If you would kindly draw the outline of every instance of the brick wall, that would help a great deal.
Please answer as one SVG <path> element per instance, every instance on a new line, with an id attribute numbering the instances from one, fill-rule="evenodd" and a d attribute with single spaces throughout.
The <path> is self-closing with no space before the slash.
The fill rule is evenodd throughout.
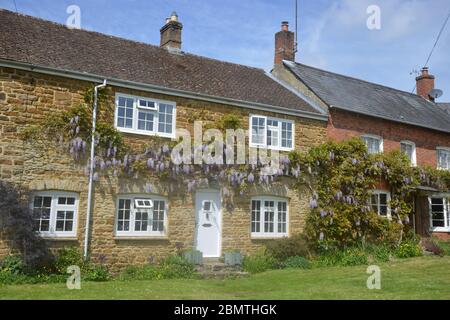
<path id="1" fill-rule="evenodd" d="M 21 141 L 19 133 L 26 125 L 41 122 L 47 115 L 60 112 L 82 102 L 84 91 L 93 84 L 80 81 L 5 68 L 0 68 L 0 179 L 14 182 L 33 191 L 56 190 L 71 191 L 79 194 L 80 204 L 78 210 L 79 217 L 76 239 L 52 240 L 52 247 L 71 245 L 83 246 L 87 194 L 87 178 L 84 174 L 83 167 L 77 164 L 66 154 L 50 143 L 45 146 Z M 145 184 L 149 182 L 157 184 L 155 179 L 118 180 L 112 177 L 100 179 L 95 186 L 91 240 L 91 251 L 93 259 L 106 258 L 106 262 L 116 270 L 130 264 L 142 264 L 147 262 L 150 257 L 160 258 L 176 251 L 177 246 L 181 245 L 185 248 L 191 248 L 194 242 L 195 208 L 193 197 L 160 193 L 169 199 L 168 226 L 168 235 L 165 239 L 127 240 L 114 238 L 115 206 L 118 194 L 145 193 Z M 249 114 L 257 111 L 218 104 L 209 103 L 194 100 L 119 88 L 111 88 L 109 98 L 110 103 L 113 107 L 116 92 L 132 94 L 177 102 L 177 127 L 192 130 L 194 125 L 187 120 L 201 113 L 212 122 L 226 114 L 234 113 L 241 116 L 244 129 L 248 128 Z M 223 221 L 222 252 L 238 249 L 245 253 L 252 253 L 264 242 L 250 238 L 250 196 L 237 197 L 235 211 L 223 213 Z M 257 189 L 252 190 L 253 195 L 274 195 L 286 198 L 290 204 L 290 233 L 301 232 L 304 222 L 304 215 L 307 210 L 309 195 L 306 190 L 298 192 L 286 187 L 287 183 L 280 183 L 265 190 Z M 266 112 L 256 112 L 265 115 L 293 119 L 296 124 L 295 140 L 296 148 L 305 149 L 324 142 L 327 123 Z M 135 135 L 124 135 L 126 141 L 136 147 L 141 147 L 151 141 L 152 137 Z M 0 255 L 6 254 L 9 250 L 5 241 L 0 241 Z M 100 116 L 113 122 L 113 112 L 105 112 Z"/>
<path id="2" fill-rule="evenodd" d="M 381 119 L 335 109 L 330 111 L 330 118 L 327 130 L 328 137 L 337 141 L 341 141 L 364 134 L 371 134 L 383 137 L 384 151 L 387 152 L 400 149 L 400 142 L 404 140 L 413 141 L 416 145 L 417 164 L 423 166 L 437 167 L 437 162 L 436 147 L 450 147 L 450 135 L 437 131 Z"/>

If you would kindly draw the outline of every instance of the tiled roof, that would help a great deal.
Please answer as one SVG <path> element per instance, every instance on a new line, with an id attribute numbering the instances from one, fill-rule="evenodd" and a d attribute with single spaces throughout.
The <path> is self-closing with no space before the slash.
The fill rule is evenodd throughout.
<path id="1" fill-rule="evenodd" d="M 307 66 L 302 64 L 284 61 L 285 66 L 289 68 L 298 78 L 327 104 L 332 108 L 342 109 L 371 116 L 433 129 L 450 133 L 450 104 L 439 104 L 433 103 L 417 95 L 380 85 L 334 73 Z"/>
<path id="2" fill-rule="evenodd" d="M 293 92 L 272 79 L 261 69 L 220 61 L 186 53 L 177 54 L 156 46 L 83 30 L 72 30 L 62 25 L 0 9 L 0 60 L 26 63 L 44 67 L 96 75 L 110 79 L 117 79 L 178 90 L 191 93 L 279 107 L 294 111 L 309 112 L 315 114 L 319 112 Z"/>

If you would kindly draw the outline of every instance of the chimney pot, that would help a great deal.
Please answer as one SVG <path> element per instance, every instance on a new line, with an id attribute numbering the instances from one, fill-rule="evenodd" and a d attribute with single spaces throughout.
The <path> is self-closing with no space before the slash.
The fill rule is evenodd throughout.
<path id="1" fill-rule="evenodd" d="M 428 100 L 433 101 L 435 100 L 433 98 L 429 96 L 429 94 L 435 87 L 435 78 L 434 76 L 429 74 L 429 70 L 428 67 L 424 67 L 421 71 L 421 75 L 416 78 L 417 90 L 417 95 L 418 95 Z"/>
<path id="2" fill-rule="evenodd" d="M 289 22 L 287 21 L 283 21 L 281 25 L 281 30 L 284 31 L 289 31 Z"/>

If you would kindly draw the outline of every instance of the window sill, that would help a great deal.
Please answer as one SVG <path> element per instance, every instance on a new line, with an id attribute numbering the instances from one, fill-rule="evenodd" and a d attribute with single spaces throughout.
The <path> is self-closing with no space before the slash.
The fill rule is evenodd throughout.
<path id="1" fill-rule="evenodd" d="M 296 148 L 291 148 L 275 147 L 264 145 L 250 144 L 250 148 L 255 148 L 270 150 L 284 152 L 288 152 L 296 150 L 294 149 Z"/>
<path id="2" fill-rule="evenodd" d="M 74 241 L 78 241 L 78 237 L 74 236 L 73 237 L 67 236 L 57 236 L 45 235 L 41 235 L 41 238 L 45 240 L 54 241 L 60 241 L 64 242 L 65 241 L 69 242 Z"/>
<path id="3" fill-rule="evenodd" d="M 450 228 L 435 228 L 430 230 L 432 231 L 430 232 L 439 233 L 450 233 Z"/>
<path id="4" fill-rule="evenodd" d="M 272 235 L 253 235 L 252 233 L 251 238 L 253 240 L 269 240 L 278 239 L 287 238 L 288 236 L 288 234 Z"/>
<path id="5" fill-rule="evenodd" d="M 161 240 L 165 240 L 163 241 L 169 240 L 169 237 L 167 236 L 116 236 L 115 235 L 114 240 L 119 241 L 138 241 Z"/>
<path id="6" fill-rule="evenodd" d="M 119 127 L 115 127 L 117 131 L 124 133 L 131 134 L 133 134 L 143 136 L 161 137 L 163 138 L 174 139 L 177 137 L 173 134 L 165 134 L 161 133 L 149 132 L 131 129 L 128 129 Z"/>

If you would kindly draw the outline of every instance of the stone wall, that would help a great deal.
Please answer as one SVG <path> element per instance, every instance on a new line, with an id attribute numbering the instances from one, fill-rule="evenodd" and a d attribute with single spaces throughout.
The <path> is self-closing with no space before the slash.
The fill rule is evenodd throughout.
<path id="1" fill-rule="evenodd" d="M 92 83 L 0 67 L 0 179 L 13 182 L 32 191 L 56 190 L 71 191 L 79 194 L 77 238 L 50 240 L 53 247 L 73 245 L 82 247 L 84 239 L 88 182 L 83 166 L 74 162 L 68 154 L 52 143 L 44 145 L 22 141 L 19 132 L 28 125 L 40 123 L 49 115 L 67 110 L 83 101 L 83 96 L 87 88 L 91 87 Z M 145 179 L 129 181 L 103 177 L 96 183 L 92 218 L 90 247 L 92 259 L 99 261 L 104 261 L 116 270 L 131 264 L 143 264 L 175 252 L 179 248 L 189 249 L 194 244 L 195 208 L 193 196 L 160 194 L 169 198 L 168 233 L 166 238 L 128 239 L 115 239 L 114 229 L 117 194 L 145 194 L 145 184 L 152 181 Z M 295 143 L 297 149 L 304 150 L 325 140 L 326 126 L 324 122 L 206 102 L 114 87 L 109 90 L 109 102 L 113 109 L 116 92 L 172 101 L 177 103 L 177 128 L 193 129 L 192 119 L 201 117 L 209 121 L 216 121 L 226 114 L 235 114 L 241 116 L 244 129 L 248 129 L 250 113 L 255 113 L 295 120 Z M 250 195 L 235 199 L 236 206 L 233 212 L 223 212 L 223 221 L 222 252 L 238 249 L 245 253 L 254 252 L 264 241 L 250 239 Z M 309 198 L 307 191 L 295 191 L 287 187 L 288 183 L 280 183 L 266 190 L 251 190 L 254 195 L 275 195 L 289 199 L 290 234 L 302 231 Z M 141 147 L 150 142 L 153 137 L 124 134 L 125 141 L 137 148 Z M 113 123 L 114 112 L 104 110 L 100 117 Z M 5 240 L 0 245 L 0 256 L 9 252 Z"/>

